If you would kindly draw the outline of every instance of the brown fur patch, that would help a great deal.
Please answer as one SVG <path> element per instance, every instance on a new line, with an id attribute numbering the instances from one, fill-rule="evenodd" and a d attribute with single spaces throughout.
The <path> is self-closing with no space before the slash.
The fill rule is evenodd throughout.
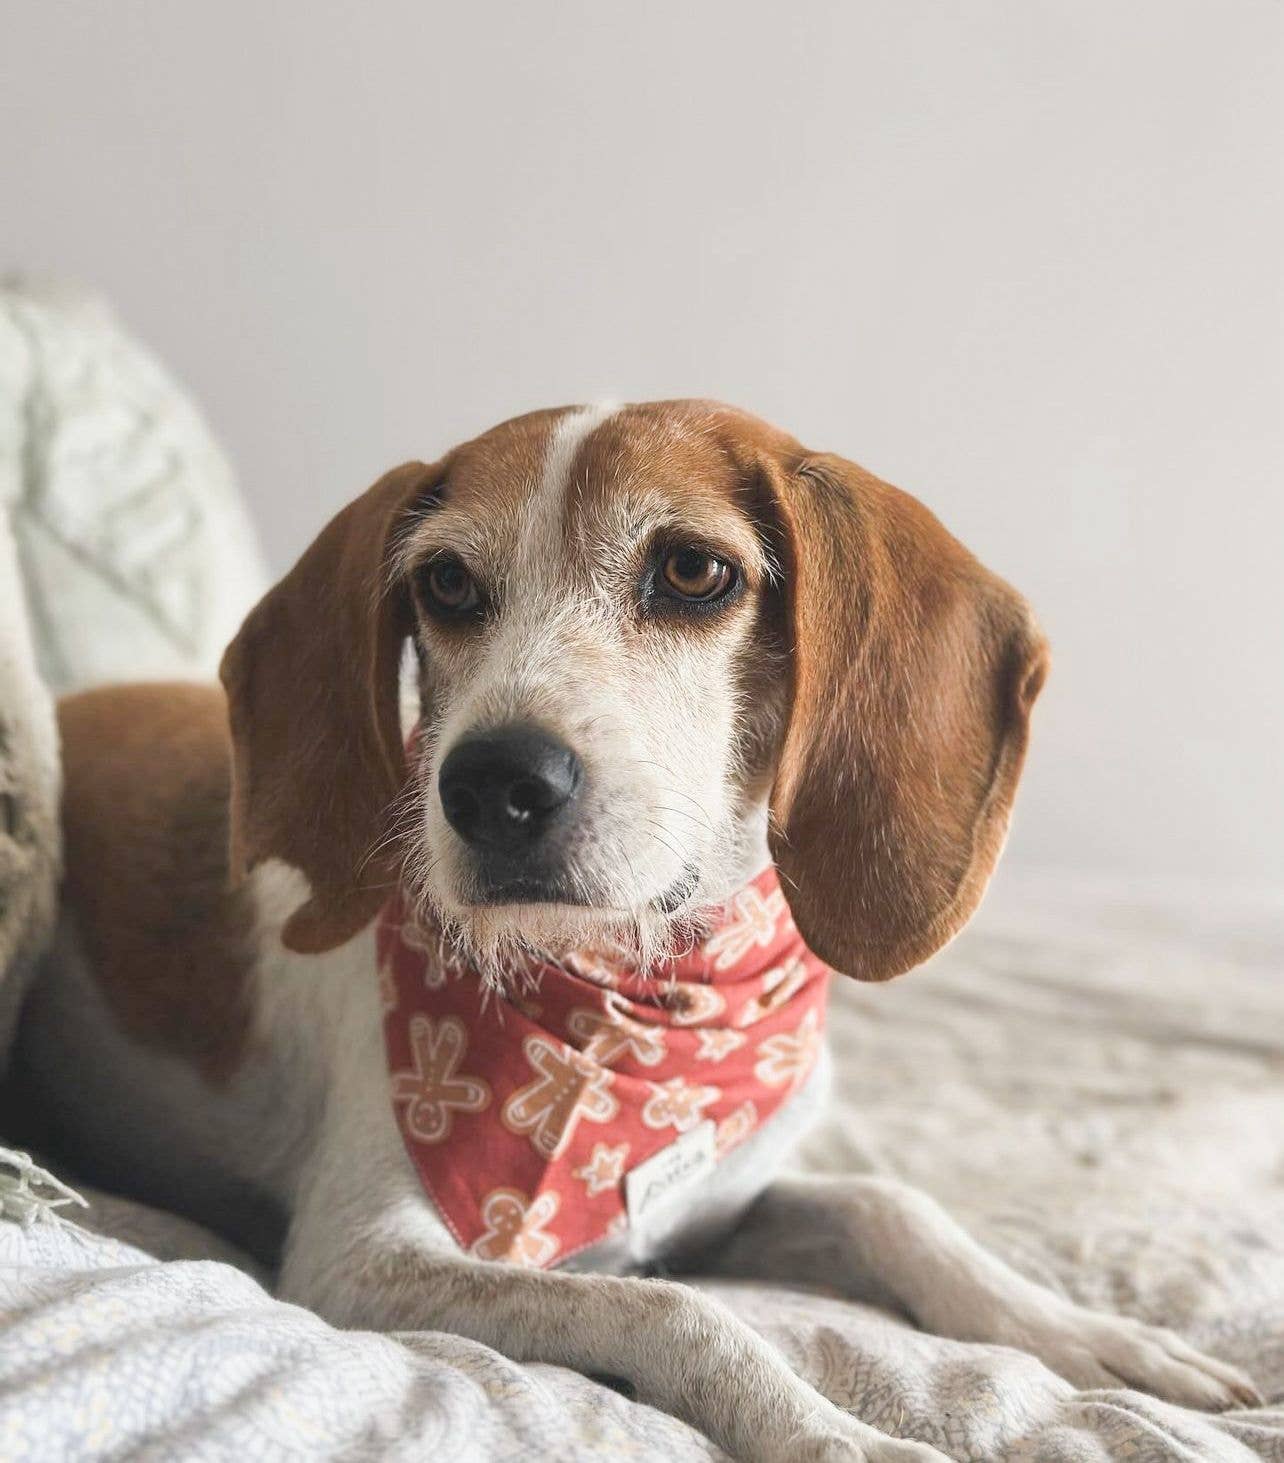
<path id="1" fill-rule="evenodd" d="M 182 1056 L 212 1081 L 227 1080 L 243 1056 L 250 1028 L 248 977 L 252 962 L 249 897 L 230 891 L 227 859 L 230 752 L 225 699 L 218 688 L 176 684 L 106 687 L 67 698 L 58 709 L 64 761 L 65 892 L 94 975 L 120 1025 L 138 1040 Z"/>
<path id="2" fill-rule="evenodd" d="M 389 569 L 400 537 L 439 484 L 445 465 L 410 462 L 392 470 L 332 519 L 290 572 L 254 607 L 224 655 L 219 672 L 227 693 L 233 745 L 231 865 L 237 879 L 269 857 L 279 858 L 306 875 L 313 895 L 285 924 L 283 943 L 300 953 L 316 953 L 344 943 L 372 919 L 397 882 L 401 858 L 389 838 L 388 816 L 406 776 L 398 709 L 398 666 L 412 617 L 406 583 L 389 581 Z"/>
<path id="3" fill-rule="evenodd" d="M 762 546 L 755 525 L 754 450 L 783 451 L 792 440 L 765 423 L 718 404 L 697 401 L 644 403 L 625 406 L 599 426 L 582 442 L 570 472 L 571 492 L 567 526 L 603 518 L 614 523 L 618 499 L 665 500 L 675 521 L 696 542 L 728 551 L 741 562 L 755 588 L 761 579 Z"/>
<path id="4" fill-rule="evenodd" d="M 772 474 L 775 510 L 783 532 L 783 570 L 792 643 L 791 707 L 771 800 L 774 827 L 769 841 L 792 912 L 808 943 L 839 970 L 863 979 L 885 980 L 923 961 L 963 927 L 979 902 L 1002 846 L 1027 744 L 1030 712 L 1047 672 L 1048 649 L 1024 600 L 959 544 L 921 503 L 842 458 L 816 453 L 791 474 Z"/>
<path id="5" fill-rule="evenodd" d="M 517 512 L 539 485 L 553 433 L 560 418 L 579 408 L 561 407 L 534 411 L 504 422 L 454 450 L 450 456 L 449 477 L 443 494 L 447 503 L 469 514 Z"/>

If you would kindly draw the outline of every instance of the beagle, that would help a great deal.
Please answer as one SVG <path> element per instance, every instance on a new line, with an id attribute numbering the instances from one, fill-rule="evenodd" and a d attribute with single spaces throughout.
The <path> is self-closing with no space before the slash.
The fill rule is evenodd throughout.
<path id="1" fill-rule="evenodd" d="M 1082 1308 L 1020 1276 L 983 1251 L 927 1197 L 888 1178 L 778 1179 L 788 1149 L 824 1100 L 824 997 L 831 974 L 881 982 L 920 963 L 957 933 L 978 904 L 1004 839 L 1048 651 L 1025 603 L 908 495 L 735 409 L 693 401 L 546 410 L 510 420 L 430 464 L 398 466 L 339 514 L 247 618 L 221 666 L 224 689 L 149 684 L 87 692 L 64 703 L 66 904 L 58 945 L 26 1009 L 19 1058 L 58 1149 L 85 1174 L 205 1220 L 279 1260 L 279 1293 L 344 1327 L 450 1329 L 520 1358 L 616 1377 L 742 1458 L 941 1459 L 928 1443 L 886 1437 L 822 1398 L 758 1335 L 708 1295 L 654 1272 L 679 1266 L 841 1288 L 950 1337 L 1022 1347 L 1080 1387 L 1131 1385 L 1200 1409 L 1254 1399 L 1250 1381 L 1163 1330 Z M 402 673 L 416 684 L 414 716 L 402 717 Z"/>

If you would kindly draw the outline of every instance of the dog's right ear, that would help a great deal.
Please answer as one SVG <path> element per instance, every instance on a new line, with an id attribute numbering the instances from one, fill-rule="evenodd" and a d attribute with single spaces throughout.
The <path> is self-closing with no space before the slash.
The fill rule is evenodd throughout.
<path id="1" fill-rule="evenodd" d="M 767 474 L 774 498 L 792 651 L 791 702 L 772 793 L 770 845 L 794 919 L 810 947 L 833 968 L 864 980 L 887 980 L 926 959 L 960 929 L 979 903 L 1002 846 L 1026 748 L 1031 710 L 1048 670 L 1048 647 L 1021 595 L 978 563 L 920 503 L 853 464 L 830 454 L 778 454 Z"/>
<path id="2" fill-rule="evenodd" d="M 233 755 L 230 857 L 233 879 L 240 879 L 264 859 L 279 858 L 307 876 L 312 896 L 287 922 L 282 937 L 289 949 L 317 954 L 345 942 L 374 917 L 398 877 L 396 851 L 386 847 L 391 809 L 407 778 L 397 702 L 401 648 L 413 625 L 408 593 L 389 573 L 398 540 L 417 506 L 432 501 L 445 467 L 412 462 L 392 470 L 329 523 L 292 569 L 254 608 L 224 655 L 219 672 L 228 696 Z"/>

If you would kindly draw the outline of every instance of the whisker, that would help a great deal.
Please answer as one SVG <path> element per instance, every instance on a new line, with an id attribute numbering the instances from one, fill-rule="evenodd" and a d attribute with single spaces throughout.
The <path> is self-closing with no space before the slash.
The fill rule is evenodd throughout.
<path id="1" fill-rule="evenodd" d="M 681 863 L 683 862 L 682 856 L 679 850 L 672 844 L 660 836 L 658 832 L 652 831 L 645 835 L 651 838 L 665 848 Z M 655 830 L 658 825 L 648 823 L 648 828 Z"/>
<path id="2" fill-rule="evenodd" d="M 713 825 L 706 815 L 698 816 L 680 809 L 669 807 L 665 805 L 656 804 L 652 806 L 651 812 L 667 812 L 677 816 L 683 816 L 712 833 L 715 831 Z"/>

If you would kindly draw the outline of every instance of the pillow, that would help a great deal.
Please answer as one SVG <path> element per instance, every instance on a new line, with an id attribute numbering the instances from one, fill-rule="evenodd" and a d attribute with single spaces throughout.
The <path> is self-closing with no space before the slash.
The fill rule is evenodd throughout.
<path id="1" fill-rule="evenodd" d="M 260 553 L 228 465 L 193 404 L 152 357 L 121 331 L 104 306 L 83 296 L 0 281 L 0 507 L 7 506 L 24 578 L 38 665 L 47 683 L 59 692 L 110 680 L 213 676 L 223 647 L 266 585 Z"/>

